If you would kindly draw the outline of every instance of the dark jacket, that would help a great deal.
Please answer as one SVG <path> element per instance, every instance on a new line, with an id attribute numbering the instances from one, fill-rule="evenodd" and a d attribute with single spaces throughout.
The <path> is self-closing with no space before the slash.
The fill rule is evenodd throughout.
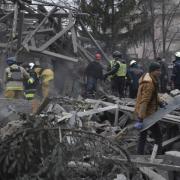
<path id="1" fill-rule="evenodd" d="M 175 85 L 180 85 L 180 60 L 176 60 L 174 63 L 174 66 L 172 72 L 172 80 Z"/>
<path id="2" fill-rule="evenodd" d="M 162 61 L 158 62 L 160 63 L 161 73 L 160 78 L 163 79 L 168 79 L 168 68 L 166 63 Z"/>
<path id="3" fill-rule="evenodd" d="M 137 65 L 133 65 L 135 66 L 130 66 L 127 73 L 129 82 L 132 87 L 133 85 L 133 89 L 138 89 L 138 86 L 139 82 L 138 82 L 140 78 L 143 74 L 143 70 Z"/>
<path id="4" fill-rule="evenodd" d="M 30 84 L 26 81 L 24 82 L 25 90 L 33 89 L 37 89 L 38 83 L 39 85 L 39 80 L 37 76 L 37 74 L 34 69 L 29 69 L 28 72 L 31 78 L 33 78 L 34 82 L 31 84 Z"/>
<path id="5" fill-rule="evenodd" d="M 85 69 L 86 76 L 90 76 L 96 79 L 103 79 L 103 70 L 102 72 L 103 69 L 99 62 L 93 61 L 94 62 L 90 62 L 86 68 L 86 71 Z"/>

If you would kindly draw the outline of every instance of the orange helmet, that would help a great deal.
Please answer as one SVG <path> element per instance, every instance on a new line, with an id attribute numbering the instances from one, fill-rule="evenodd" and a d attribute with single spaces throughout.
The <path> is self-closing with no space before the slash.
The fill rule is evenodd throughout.
<path id="1" fill-rule="evenodd" d="M 96 60 L 101 60 L 102 57 L 100 53 L 96 53 L 95 58 L 96 56 Z"/>

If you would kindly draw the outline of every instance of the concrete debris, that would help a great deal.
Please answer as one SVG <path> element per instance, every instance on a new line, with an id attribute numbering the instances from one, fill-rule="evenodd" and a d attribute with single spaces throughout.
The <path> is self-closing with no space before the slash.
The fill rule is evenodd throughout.
<path id="1" fill-rule="evenodd" d="M 21 150 L 27 142 L 29 149 L 21 164 L 14 156 L 11 163 L 15 163 L 12 168 L 8 162 L 5 170 L 3 170 L 3 176 L 7 176 L 6 180 L 10 176 L 6 174 L 9 169 L 15 170 L 17 164 L 21 167 L 25 162 L 28 168 L 34 160 L 30 154 L 33 152 L 33 154 L 39 157 L 37 161 L 45 163 L 47 168 L 48 168 L 52 178 L 55 176 L 51 172 L 52 170 L 51 165 L 54 169 L 59 163 L 54 161 L 57 157 L 61 159 L 59 161 L 64 163 L 63 167 L 57 173 L 59 177 L 67 176 L 69 180 L 72 176 L 76 176 L 72 173 L 67 175 L 69 171 L 64 168 L 73 170 L 74 173 L 78 173 L 75 178 L 82 177 L 96 177 L 95 180 L 103 177 L 102 173 L 105 173 L 109 179 L 130 179 L 130 177 L 141 179 L 146 176 L 152 179 L 160 178 L 165 179 L 160 175 L 147 167 L 152 167 L 155 169 L 162 169 L 170 172 L 180 170 L 179 163 L 174 161 L 174 164 L 169 163 L 170 153 L 166 155 L 162 155 L 161 157 L 152 155 L 148 157 L 137 155 L 135 159 L 131 154 L 136 154 L 137 137 L 137 131 L 132 128 L 134 122 L 131 116 L 129 116 L 132 112 L 133 107 L 128 105 L 128 100 L 124 100 L 122 104 L 120 100 L 118 106 L 116 103 L 117 99 L 113 102 L 92 99 L 78 100 L 66 97 L 53 97 L 47 101 L 43 101 L 39 113 L 31 114 L 25 113 L 18 116 L 20 121 L 10 119 L 7 125 L 1 128 L 1 146 L 7 157 L 16 151 L 20 156 L 23 151 L 18 151 L 20 150 L 17 144 L 20 144 Z M 179 140 L 179 135 L 168 139 L 170 125 L 167 129 L 166 123 L 161 120 L 162 128 L 164 135 L 164 151 L 171 150 L 171 145 Z M 146 151 L 147 154 L 151 154 L 153 147 L 153 141 L 150 134 L 148 140 L 148 148 Z M 40 164 L 39 165 L 36 161 L 38 170 L 32 171 L 34 173 L 38 173 L 41 178 L 44 171 Z M 33 177 L 33 174 L 27 175 L 25 170 L 22 167 L 19 172 L 23 176 Z M 117 120 L 115 117 L 117 117 L 117 111 L 119 111 Z M 0 156 L 4 155 L 4 153 L 0 152 Z M 115 121 L 117 121 L 117 125 L 115 126 Z M 175 113 L 179 113 L 177 109 Z M 59 157 L 60 153 L 62 157 Z M 4 162 L 3 160 L 0 164 Z"/>

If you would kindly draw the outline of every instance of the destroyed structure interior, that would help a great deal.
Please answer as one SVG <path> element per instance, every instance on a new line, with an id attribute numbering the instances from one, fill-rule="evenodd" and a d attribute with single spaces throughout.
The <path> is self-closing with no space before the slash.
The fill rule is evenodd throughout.
<path id="1" fill-rule="evenodd" d="M 180 179 L 180 136 L 179 132 L 180 114 L 180 93 L 176 91 L 169 94 L 161 94 L 169 104 L 165 110 L 153 114 L 146 125 L 148 127 L 152 121 L 160 120 L 160 123 L 163 136 L 163 155 L 156 155 L 154 141 L 149 133 L 146 146 L 146 155 L 137 155 L 136 151 L 138 138 L 138 132 L 133 127 L 135 121 L 133 115 L 135 103 L 135 99 L 127 98 L 119 98 L 109 93 L 109 86 L 103 82 L 99 85 L 97 97 L 92 99 L 88 98 L 83 98 L 81 95 L 84 89 L 84 76 L 83 71 L 89 62 L 94 61 L 94 53 L 95 49 L 103 55 L 103 66 L 105 67 L 109 59 L 108 55 L 104 52 L 102 46 L 93 36 L 89 31 L 83 20 L 89 14 L 85 12 L 81 12 L 76 8 L 60 1 L 56 3 L 52 1 L 35 0 L 31 2 L 22 0 L 12 1 L 1 0 L 0 9 L 0 77 L 3 80 L 3 73 L 6 66 L 5 58 L 12 56 L 16 56 L 19 64 L 31 62 L 49 65 L 53 70 L 55 75 L 54 82 L 55 85 L 54 90 L 56 95 L 48 97 L 42 100 L 36 112 L 32 113 L 32 106 L 31 102 L 24 99 L 6 99 L 1 94 L 0 104 L 0 180 L 176 180 Z M 89 44 L 91 44 L 91 50 L 87 49 Z"/>

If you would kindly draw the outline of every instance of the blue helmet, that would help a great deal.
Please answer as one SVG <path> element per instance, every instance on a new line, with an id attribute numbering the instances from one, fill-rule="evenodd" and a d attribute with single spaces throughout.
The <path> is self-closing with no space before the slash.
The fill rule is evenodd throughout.
<path id="1" fill-rule="evenodd" d="M 8 57 L 6 60 L 7 64 L 10 65 L 17 63 L 16 62 L 16 57 Z"/>

